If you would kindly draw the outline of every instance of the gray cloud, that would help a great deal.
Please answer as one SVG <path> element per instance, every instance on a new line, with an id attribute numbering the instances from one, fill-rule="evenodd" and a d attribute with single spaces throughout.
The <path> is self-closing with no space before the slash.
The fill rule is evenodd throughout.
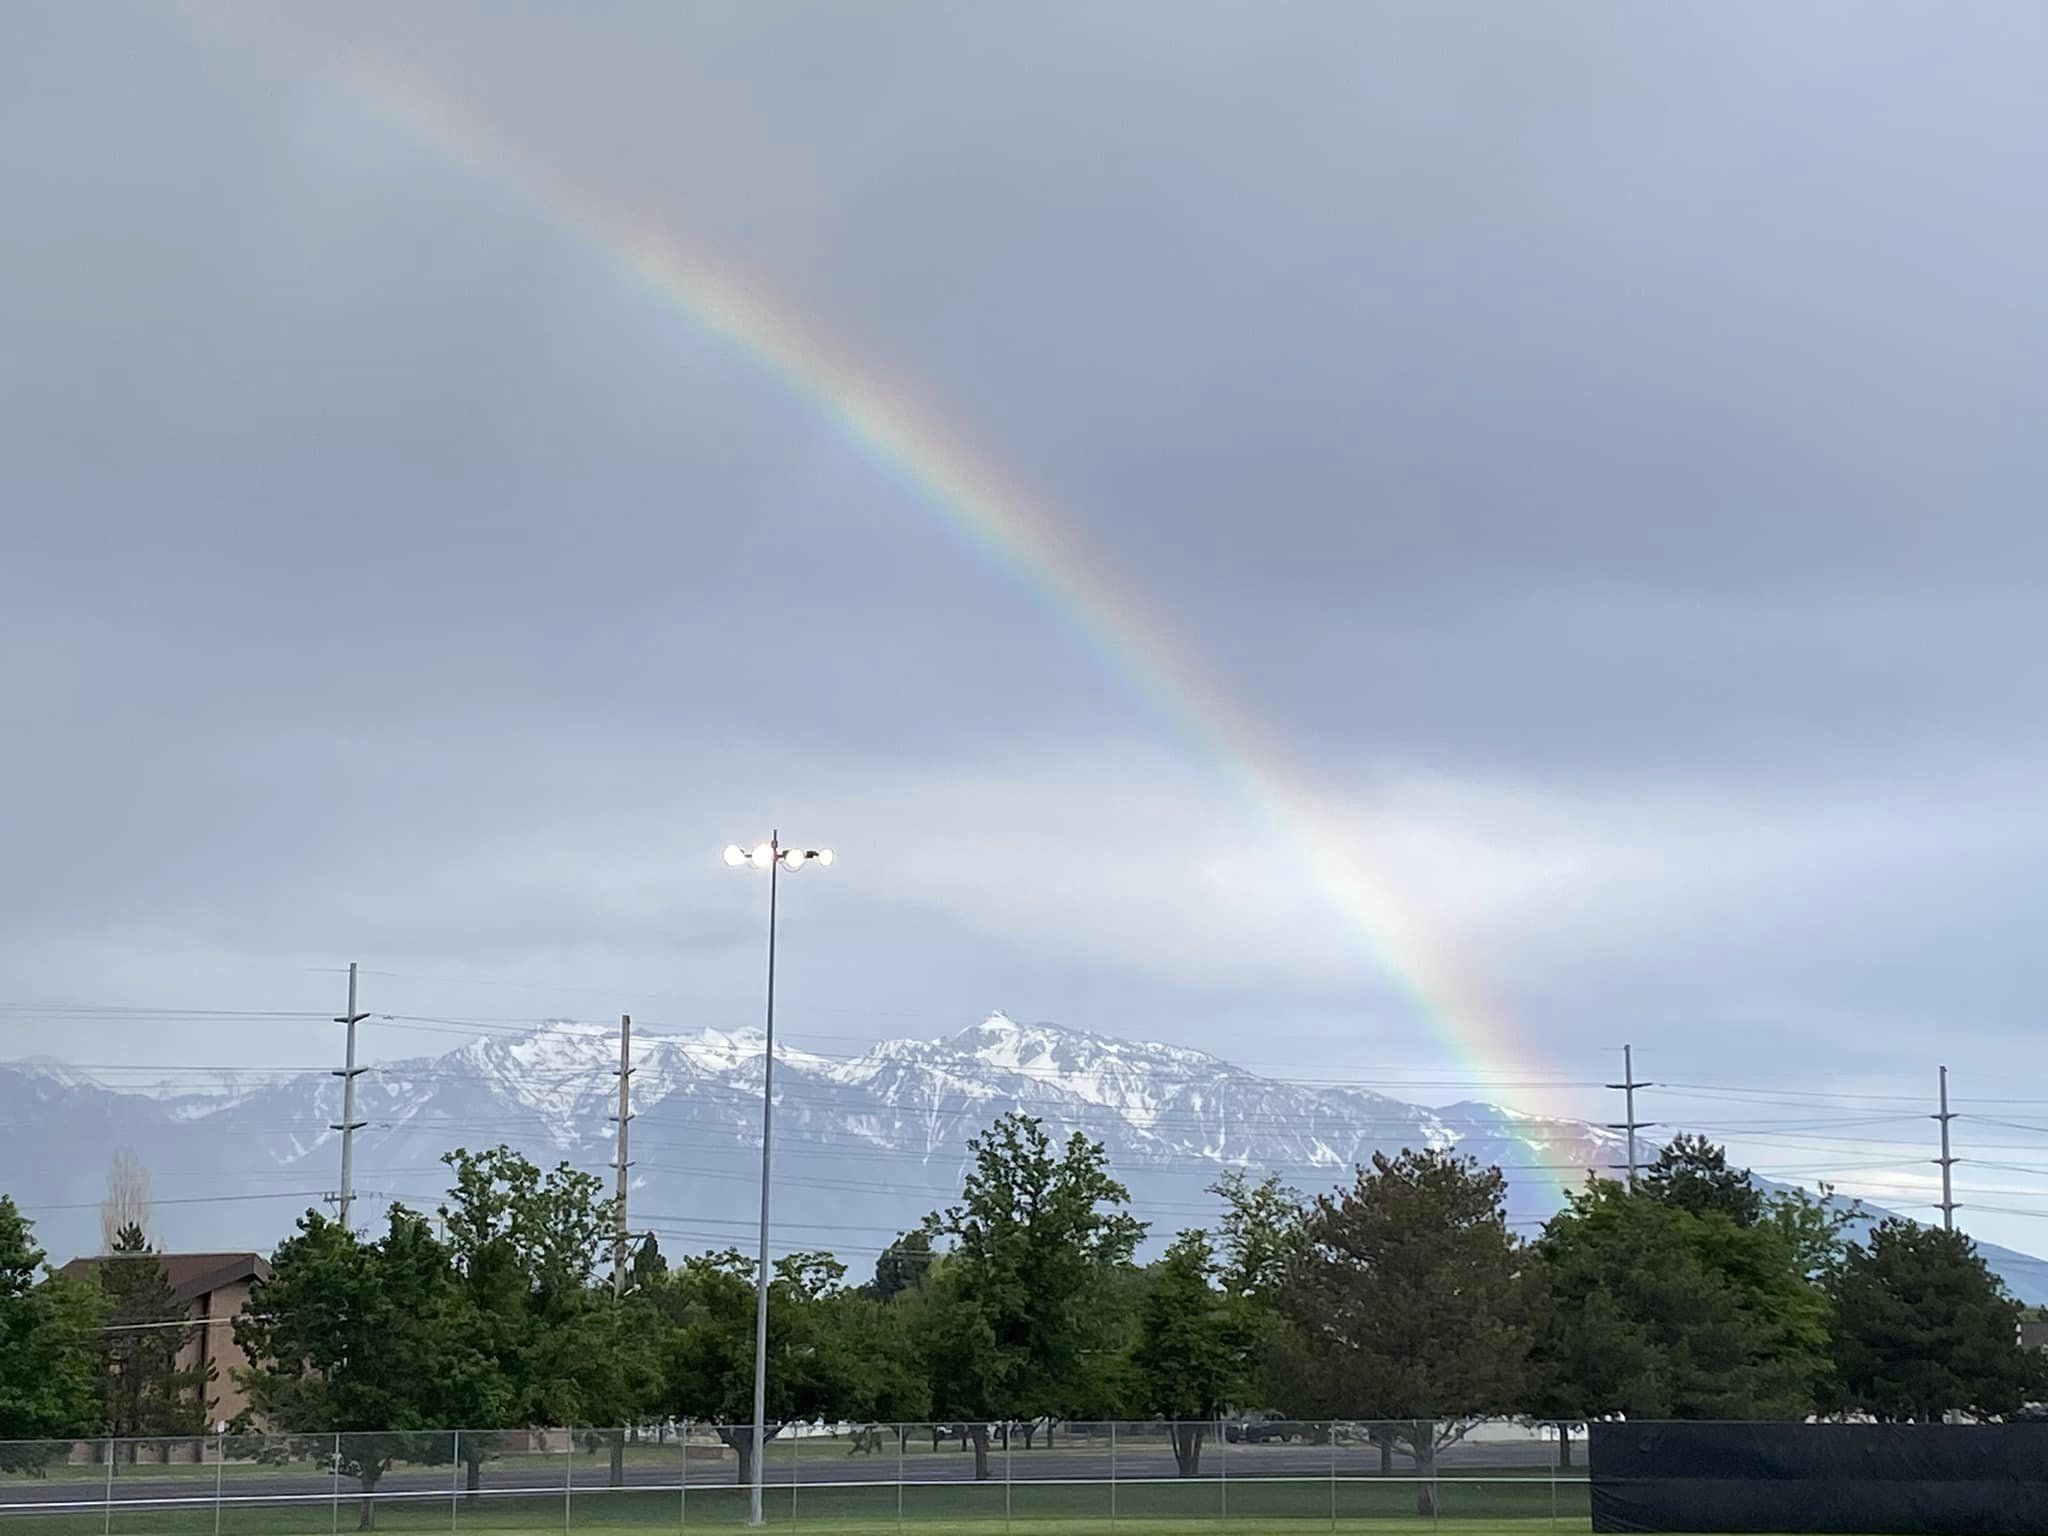
<path id="1" fill-rule="evenodd" d="M 988 13 L 927 5 L 851 13 L 475 6 L 24 14 L 1 68 L 0 669 L 9 706 L 0 1001 L 331 1008 L 334 964 L 362 957 L 394 1012 L 748 1020 L 758 1004 L 758 895 L 708 860 L 775 818 L 848 854 L 793 907 L 792 1015 L 823 1039 L 939 1029 L 993 1005 L 1277 1060 L 1333 1059 L 1364 1074 L 1451 1055 L 1193 722 L 1134 687 L 1117 659 L 780 381 L 623 275 L 587 238 L 378 108 L 376 79 L 420 78 L 604 204 L 701 240 L 819 324 L 1050 509 L 1066 536 L 1170 615 L 1181 645 L 1302 768 L 1307 830 L 1375 869 L 1501 1006 L 1523 1062 L 1599 1079 L 1625 1034 L 1671 1074 L 1866 1086 L 1933 1061 L 2005 1080 L 2045 987 L 2027 919 L 2039 892 L 2043 524 L 2048 130 L 2025 7 L 1720 7 L 1692 15 L 1310 5 Z M 319 1025 L 230 1031 L 250 1059 L 302 1060 L 332 1044 Z M 176 1061 L 189 1037 L 109 1023 L 106 1048 Z M 77 1045 L 15 1015 L 0 1055 Z"/>

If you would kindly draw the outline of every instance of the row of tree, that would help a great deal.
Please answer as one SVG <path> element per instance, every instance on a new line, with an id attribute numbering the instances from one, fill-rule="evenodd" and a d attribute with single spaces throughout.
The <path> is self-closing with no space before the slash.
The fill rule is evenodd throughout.
<path id="1" fill-rule="evenodd" d="M 1595 1178 L 1529 1243 L 1509 1227 L 1501 1172 L 1434 1150 L 1375 1157 L 1349 1185 L 1305 1202 L 1275 1181 L 1225 1176 L 1216 1230 L 1185 1230 L 1149 1265 L 1135 1259 L 1145 1232 L 1098 1144 L 1077 1135 L 1059 1144 L 1032 1117 L 1009 1114 L 972 1142 L 960 1201 L 892 1243 L 860 1286 L 829 1253 L 795 1253 L 776 1262 L 769 1309 L 768 1432 L 797 1421 L 955 1425 L 988 1476 L 991 1439 L 1062 1420 L 1145 1416 L 1175 1420 L 1178 1469 L 1193 1476 L 1218 1417 L 1257 1406 L 1309 1421 L 1372 1421 L 1381 1457 L 1432 1468 L 1438 1451 L 1487 1415 L 1579 1422 L 1591 1417 L 1786 1418 L 1853 1413 L 1898 1420 L 2011 1415 L 2043 1390 L 2042 1360 L 2019 1346 L 2020 1310 L 1962 1235 L 1891 1220 L 1851 1243 L 1847 1210 L 1799 1192 L 1766 1196 L 1712 1144 L 1681 1137 L 1633 1189 Z M 350 1464 L 368 1497 L 388 1460 L 447 1460 L 447 1427 L 700 1422 L 726 1438 L 750 1482 L 755 1267 L 733 1249 L 668 1260 L 651 1237 L 636 1248 L 623 1286 L 599 1277 L 616 1215 L 597 1178 L 565 1166 L 546 1172 L 504 1147 L 448 1154 L 452 1183 L 438 1222 L 399 1206 L 373 1239 L 309 1211 L 236 1323 L 253 1420 L 277 1434 L 350 1436 Z M 0 1440 L 176 1429 L 204 1384 L 181 1379 L 147 1332 L 108 1324 L 169 1299 L 137 1287 L 123 1300 L 43 1273 L 23 1219 L 0 1199 Z M 497 1446 L 467 1429 L 459 1440 L 472 1489 Z M 624 1432 L 610 1435 L 618 1475 Z"/>
<path id="2" fill-rule="evenodd" d="M 204 1432 L 205 1394 L 212 1368 L 193 1363 L 195 1330 L 182 1326 L 183 1313 L 161 1263 L 136 1224 L 121 1226 L 90 1284 L 49 1274 L 29 1224 L 10 1199 L 0 1195 L 0 1471 L 34 1464 L 43 1452 L 27 1441 L 89 1434 L 127 1440 L 131 1457 L 141 1442 L 191 1437 Z"/>

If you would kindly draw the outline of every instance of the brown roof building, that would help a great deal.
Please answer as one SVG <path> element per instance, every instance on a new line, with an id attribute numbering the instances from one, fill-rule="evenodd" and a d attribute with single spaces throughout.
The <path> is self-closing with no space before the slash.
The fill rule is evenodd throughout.
<path id="1" fill-rule="evenodd" d="M 232 1335 L 231 1321 L 245 1308 L 254 1283 L 269 1276 L 271 1267 L 261 1255 L 250 1253 L 169 1253 L 156 1255 L 184 1315 L 198 1325 L 193 1339 L 179 1357 L 180 1368 L 210 1365 L 215 1369 L 208 1393 L 206 1421 L 209 1426 L 235 1418 L 248 1404 L 236 1375 L 246 1370 L 249 1362 Z M 79 1280 L 93 1280 L 107 1256 L 74 1259 L 61 1267 L 60 1274 Z"/>

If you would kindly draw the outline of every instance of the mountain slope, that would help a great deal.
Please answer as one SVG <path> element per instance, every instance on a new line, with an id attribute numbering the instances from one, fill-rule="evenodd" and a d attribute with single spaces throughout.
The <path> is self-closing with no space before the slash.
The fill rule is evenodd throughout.
<path id="1" fill-rule="evenodd" d="M 1186 1048 L 1119 1039 L 997 1015 L 947 1038 L 885 1041 L 848 1060 L 778 1047 L 775 1149 L 777 1246 L 833 1249 L 860 1270 L 895 1233 L 958 1196 L 968 1139 L 1013 1107 L 1099 1140 L 1156 1238 L 1214 1219 L 1211 1185 L 1227 1167 L 1273 1173 L 1309 1192 L 1341 1182 L 1376 1150 L 1451 1146 L 1507 1174 L 1510 1218 L 1528 1233 L 1559 1206 L 1561 1191 L 1620 1158 L 1620 1138 L 1604 1129 L 1468 1101 L 1432 1110 L 1358 1087 L 1276 1080 Z M 270 1247 L 336 1180 L 340 1085 L 331 1075 L 241 1076 L 194 1090 L 114 1091 L 62 1066 L 39 1062 L 0 1065 L 0 1185 L 33 1209 L 42 1241 L 60 1260 L 97 1242 L 97 1204 L 112 1149 L 132 1146 L 156 1175 L 159 1236 L 174 1247 Z M 606 1029 L 558 1023 L 515 1035 L 487 1035 L 442 1056 L 381 1064 L 358 1081 L 357 1220 L 370 1223 L 393 1197 L 430 1210 L 445 1182 L 437 1159 L 451 1147 L 511 1144 L 538 1160 L 608 1170 L 614 1155 L 617 1041 Z M 665 1248 L 752 1245 L 759 1168 L 761 1036 L 712 1032 L 635 1038 L 632 1226 L 661 1234 Z M 2007 1278 L 2022 1295 L 2048 1293 L 2041 1267 L 2015 1254 Z"/>

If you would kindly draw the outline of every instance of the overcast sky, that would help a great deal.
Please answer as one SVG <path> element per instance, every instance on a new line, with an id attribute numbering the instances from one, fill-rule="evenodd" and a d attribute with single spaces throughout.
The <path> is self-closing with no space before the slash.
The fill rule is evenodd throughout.
<path id="1" fill-rule="evenodd" d="M 1331 844 L 1383 877 L 1520 1042 L 1492 1076 L 1604 1080 L 1628 1039 L 1648 1076 L 1917 1092 L 1945 1059 L 1971 1094 L 2048 1096 L 2041 1037 L 2048 442 L 2048 26 L 2037 5 L 1193 5 L 526 8 L 17 5 L 0 58 L 0 646 L 6 693 L 0 1052 L 99 1061 L 326 1063 L 331 1025 L 52 1019 L 56 1005 L 339 1011 L 341 964 L 366 965 L 366 1007 L 457 1018 L 638 1015 L 659 1027 L 756 1020 L 766 890 L 716 860 L 773 825 L 842 856 L 786 890 L 782 1024 L 816 1050 L 959 1028 L 992 1009 L 1397 1083 L 1468 1068 L 1197 731 L 1140 689 L 1038 584 L 986 558 L 807 398 L 632 280 L 565 221 L 455 159 L 360 83 L 402 71 L 591 197 L 739 267 L 1037 499 L 1067 539 L 1172 618 L 1194 662 L 1301 771 Z M 461 1038 L 381 1029 L 373 1052 L 411 1055 Z"/>

